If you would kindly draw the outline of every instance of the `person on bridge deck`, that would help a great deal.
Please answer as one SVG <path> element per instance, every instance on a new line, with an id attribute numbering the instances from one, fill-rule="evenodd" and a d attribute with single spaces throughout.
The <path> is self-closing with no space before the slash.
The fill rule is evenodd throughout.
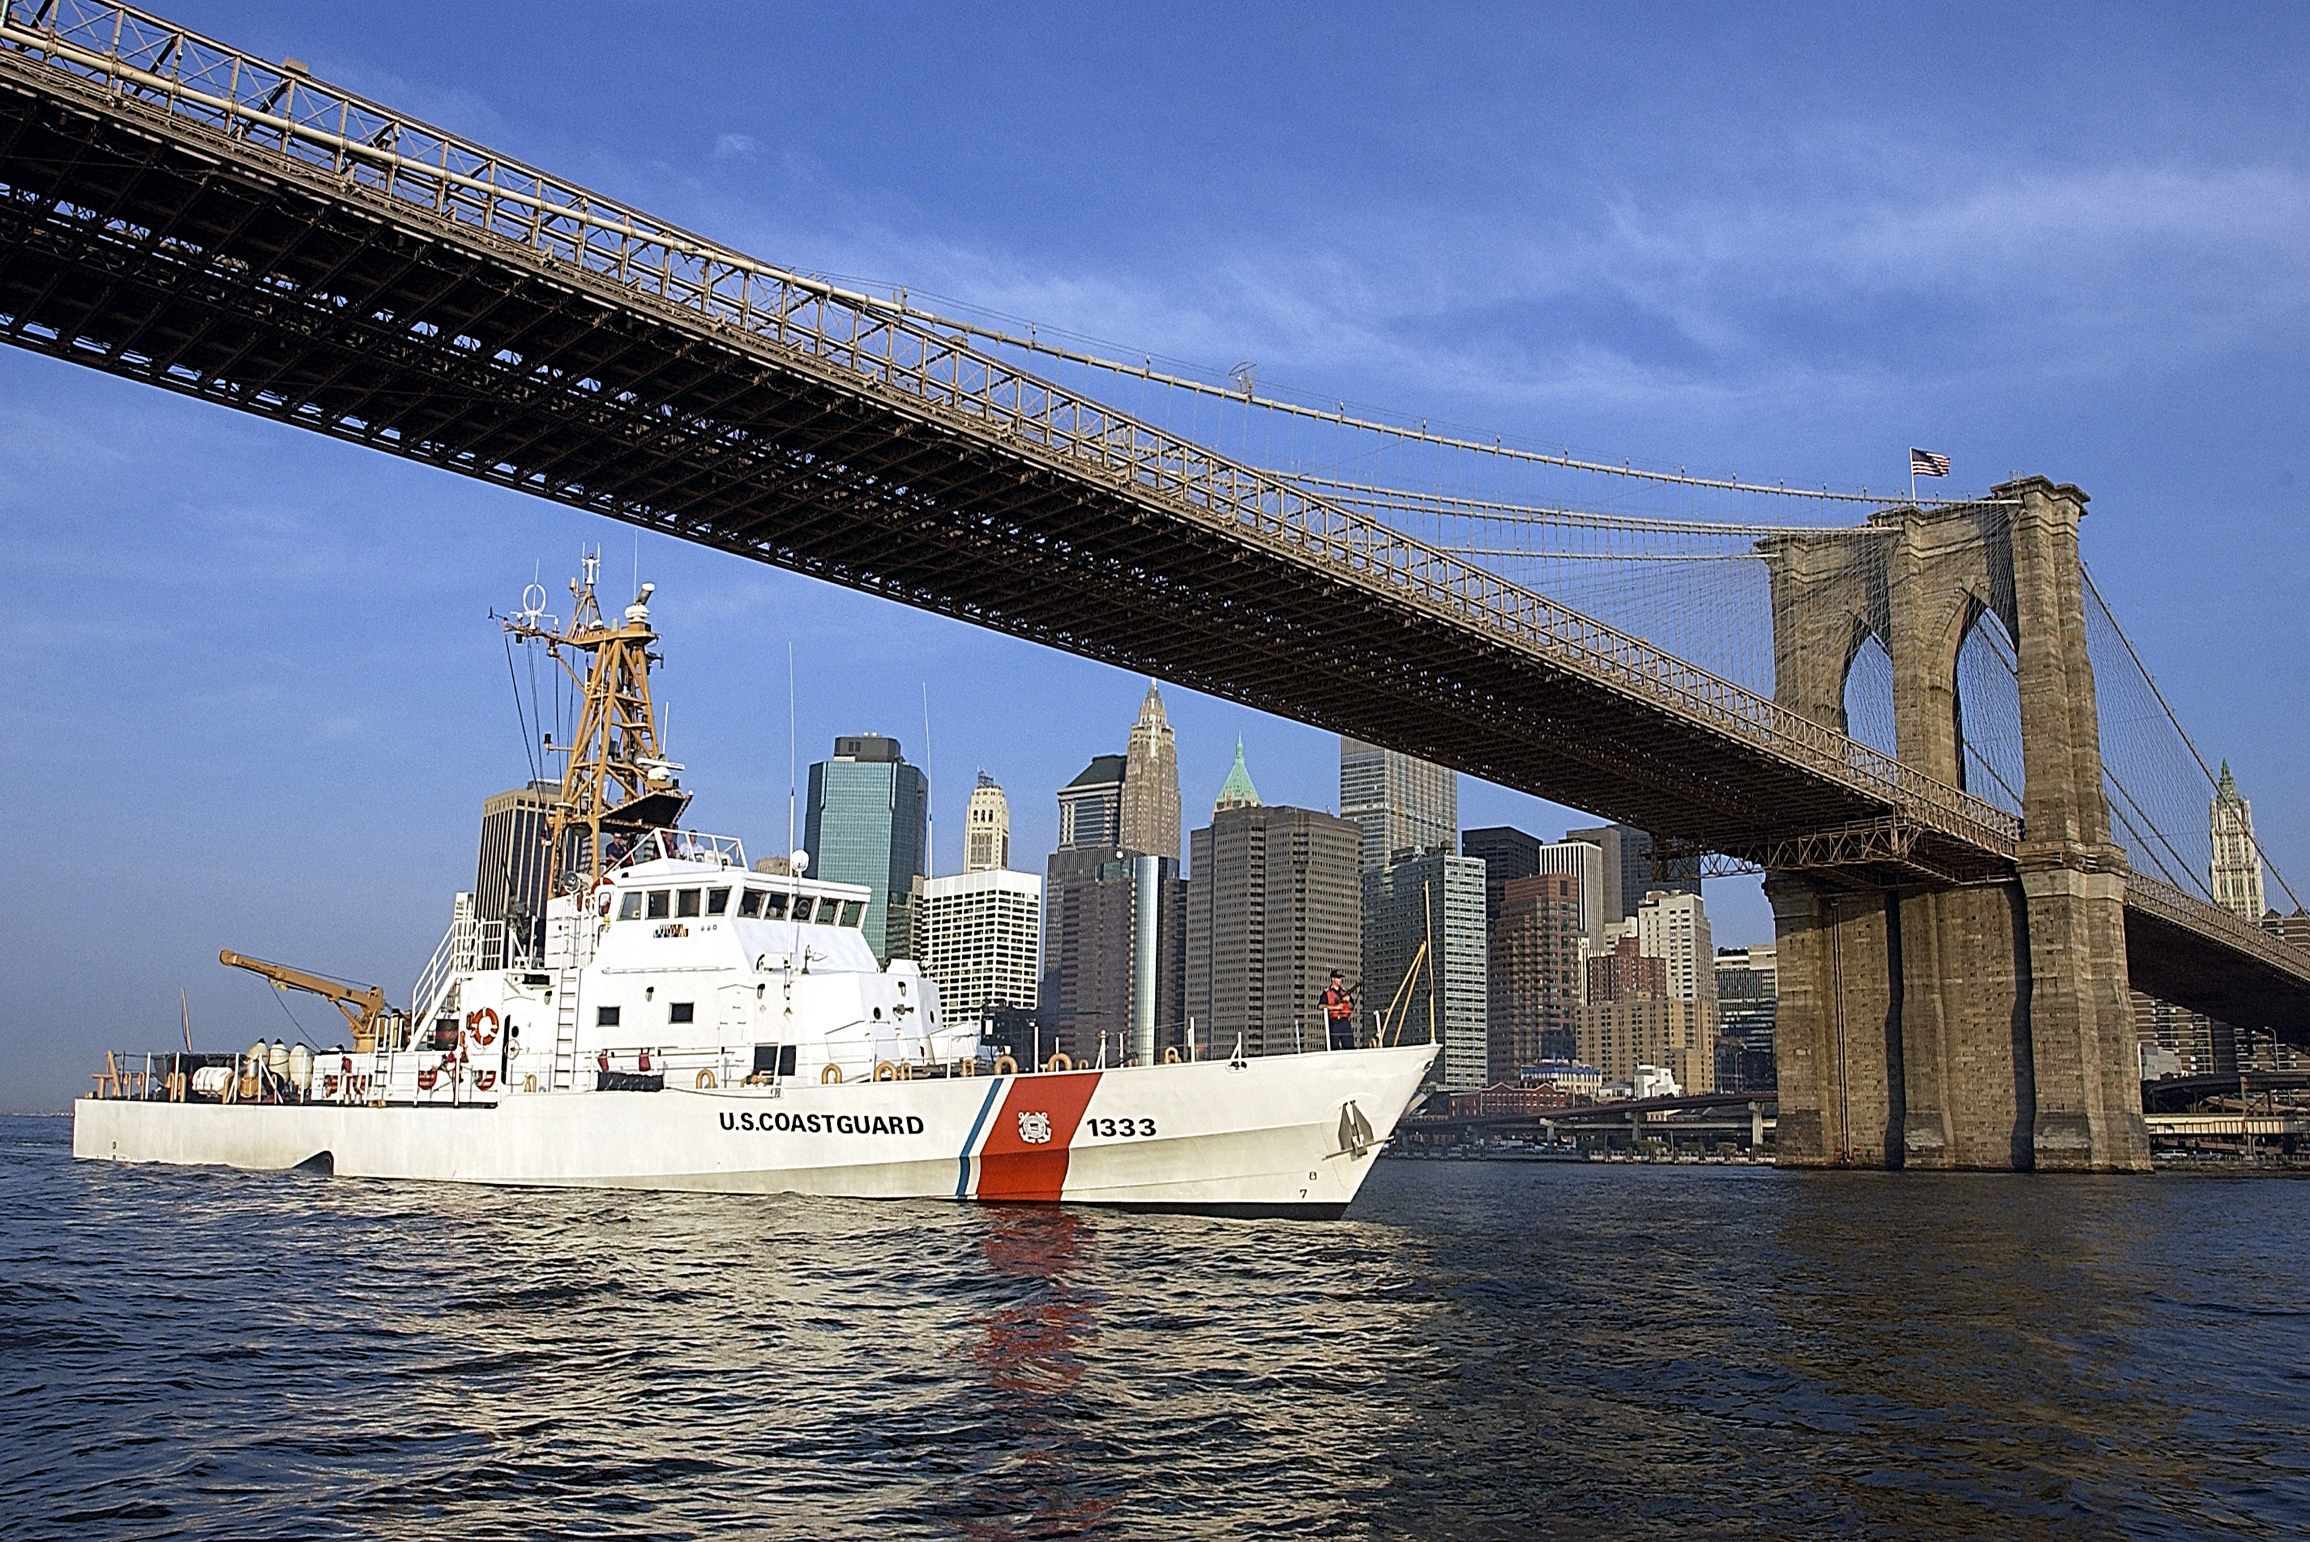
<path id="1" fill-rule="evenodd" d="M 1354 1048 L 1354 999 L 1352 990 L 1344 985 L 1342 972 L 1335 970 L 1330 974 L 1330 982 L 1319 998 L 1327 1024 L 1329 1048 L 1336 1050 Z"/>

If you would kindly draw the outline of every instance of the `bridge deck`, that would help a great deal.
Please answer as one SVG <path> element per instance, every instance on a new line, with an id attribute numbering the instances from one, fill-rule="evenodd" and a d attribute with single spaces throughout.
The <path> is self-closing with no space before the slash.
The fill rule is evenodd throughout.
<path id="1" fill-rule="evenodd" d="M 2020 830 L 2013 816 L 1625 634 L 1293 486 L 1019 372 L 902 310 L 789 275 L 402 116 L 120 6 L 65 0 L 40 10 L 9 4 L 0 36 L 0 326 L 13 342 L 926 608 L 1399 749 L 1699 846 L 1781 864 L 1851 861 L 1875 872 L 1964 880 L 2009 872 Z M 2219 965 L 2237 946 L 2169 904 L 2157 914 Z M 2249 954 L 2257 981 L 2283 966 Z"/>

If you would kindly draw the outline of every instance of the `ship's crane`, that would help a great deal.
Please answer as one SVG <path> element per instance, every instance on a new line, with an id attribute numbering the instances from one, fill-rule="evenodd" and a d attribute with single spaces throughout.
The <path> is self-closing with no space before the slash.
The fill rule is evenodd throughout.
<path id="1" fill-rule="evenodd" d="M 356 1052 L 369 1054 L 377 1048 L 380 1037 L 398 1037 L 389 1031 L 398 1024 L 402 1015 L 388 1010 L 381 986 L 362 987 L 225 950 L 220 952 L 220 963 L 257 974 L 283 990 L 299 990 L 322 997 L 340 1010 L 351 1028 Z"/>

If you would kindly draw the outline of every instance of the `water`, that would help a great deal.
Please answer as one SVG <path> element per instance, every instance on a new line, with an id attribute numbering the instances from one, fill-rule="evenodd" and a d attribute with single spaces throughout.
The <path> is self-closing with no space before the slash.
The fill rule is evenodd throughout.
<path id="1" fill-rule="evenodd" d="M 2019 1180 L 1612 1166 L 1383 1163 L 1349 1222 L 1323 1225 L 780 1199 L 500 1192 L 316 1178 L 73 1165 L 62 1120 L 0 1120 L 0 1534 L 12 1539 L 172 1537 L 1261 1537 L 2299 1536 L 2309 1529 L 2310 1184 L 2275 1179 Z"/>

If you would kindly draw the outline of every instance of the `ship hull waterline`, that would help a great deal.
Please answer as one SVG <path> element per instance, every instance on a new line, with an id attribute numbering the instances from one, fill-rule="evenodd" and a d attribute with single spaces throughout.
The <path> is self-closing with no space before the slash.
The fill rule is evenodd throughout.
<path id="1" fill-rule="evenodd" d="M 93 1161 L 221 1166 L 262 1172 L 320 1168 L 339 1176 L 516 1186 L 1082 1204 L 1135 1210 L 1330 1218 L 1345 1212 L 1437 1053 L 1422 1045 L 1179 1065 L 865 1083 L 527 1094 L 480 1106 L 210 1103 L 84 1098 L 74 1104 L 74 1156 Z"/>

